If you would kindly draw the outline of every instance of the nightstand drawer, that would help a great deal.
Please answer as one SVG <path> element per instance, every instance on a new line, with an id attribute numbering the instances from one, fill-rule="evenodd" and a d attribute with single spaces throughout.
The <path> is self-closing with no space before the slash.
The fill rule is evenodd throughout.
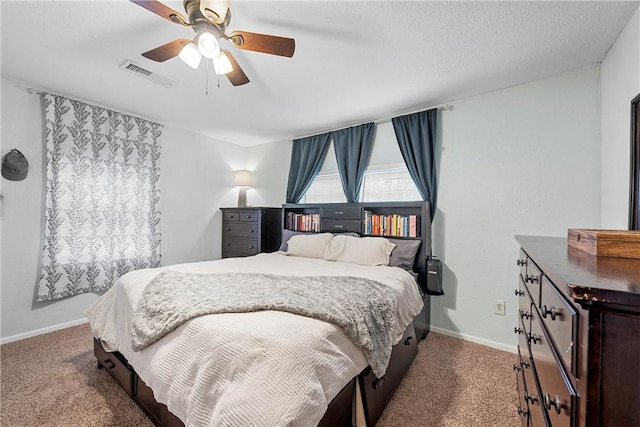
<path id="1" fill-rule="evenodd" d="M 244 237 L 253 238 L 258 236 L 258 223 L 239 222 L 237 223 L 229 223 L 223 224 L 223 235 L 226 237 Z"/>
<path id="2" fill-rule="evenodd" d="M 240 221 L 240 212 L 238 211 L 223 211 L 223 223 L 226 222 L 236 222 Z"/>
<path id="3" fill-rule="evenodd" d="M 253 239 L 243 239 L 223 238 L 223 252 L 232 252 L 245 255 L 254 255 L 258 253 L 258 244 L 257 240 Z"/>
<path id="4" fill-rule="evenodd" d="M 321 224 L 321 230 L 331 232 L 360 232 L 362 227 L 362 222 L 359 220 L 352 220 L 330 219 L 322 219 Z"/>
<path id="5" fill-rule="evenodd" d="M 327 208 L 323 207 L 322 209 L 321 218 L 326 219 L 357 220 L 359 223 L 362 219 L 362 209 L 357 206 L 342 206 L 338 207 L 333 207 Z"/>

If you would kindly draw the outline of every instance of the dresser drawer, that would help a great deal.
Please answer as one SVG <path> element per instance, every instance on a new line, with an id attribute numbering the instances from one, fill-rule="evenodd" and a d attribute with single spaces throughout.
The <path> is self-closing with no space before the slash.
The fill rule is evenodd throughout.
<path id="1" fill-rule="evenodd" d="M 528 331 L 530 330 L 530 323 L 532 304 L 532 300 L 527 288 L 524 284 L 522 276 L 519 276 L 519 287 L 516 291 L 516 295 L 518 296 L 518 301 L 519 305 L 518 312 L 519 316 L 523 318 L 525 326 Z"/>
<path id="2" fill-rule="evenodd" d="M 535 370 L 540 386 L 540 401 L 553 427 L 567 427 L 572 426 L 573 415 L 576 408 L 577 397 L 572 385 L 568 382 L 567 375 L 562 365 L 558 360 L 556 353 L 537 310 L 534 310 L 534 315 L 532 319 L 531 350 L 535 364 Z"/>
<path id="3" fill-rule="evenodd" d="M 238 211 L 223 211 L 223 223 L 226 222 L 235 222 L 240 221 L 240 212 Z"/>
<path id="4" fill-rule="evenodd" d="M 549 280 L 546 276 L 542 276 L 540 313 L 543 324 L 545 325 L 559 355 L 568 371 L 570 371 L 574 376 L 578 377 L 577 366 L 578 342 L 578 313 L 560 294 L 556 287 Z"/>
<path id="5" fill-rule="evenodd" d="M 242 222 L 235 223 L 229 223 L 223 224 L 223 237 L 238 237 L 257 238 L 258 234 L 258 223 Z"/>
<path id="6" fill-rule="evenodd" d="M 231 252 L 244 255 L 254 255 L 258 253 L 258 245 L 257 240 L 253 239 L 245 239 L 223 238 L 223 256 L 227 257 L 228 253 L 226 252 Z"/>
<path id="7" fill-rule="evenodd" d="M 332 219 L 353 220 L 362 221 L 362 209 L 358 206 L 345 206 L 343 207 L 331 207 L 325 208 L 324 206 L 321 210 L 321 217 L 324 219 Z"/>
<path id="8" fill-rule="evenodd" d="M 516 381 L 518 397 L 518 406 L 517 411 L 521 418 L 522 423 L 520 424 L 524 427 L 529 427 L 529 410 L 527 401 L 525 400 L 526 392 L 526 388 L 524 384 L 524 379 L 523 374 L 521 370 L 516 370 Z"/>
<path id="9" fill-rule="evenodd" d="M 116 380 L 129 396 L 134 396 L 134 373 L 128 368 L 127 363 L 121 355 L 105 351 L 100 342 L 97 338 L 94 338 L 94 354 L 97 359 L 100 366 L 102 367 Z"/>
<path id="10" fill-rule="evenodd" d="M 540 288 L 542 275 L 541 271 L 530 258 L 528 258 L 526 268 L 526 273 L 523 279 L 526 286 L 531 296 L 534 305 L 539 306 L 540 304 Z"/>
<path id="11" fill-rule="evenodd" d="M 260 218 L 260 212 L 258 211 L 242 212 L 242 211 L 239 213 L 240 221 L 245 222 L 258 222 Z"/>
<path id="12" fill-rule="evenodd" d="M 362 222 L 363 221 L 357 220 L 327 219 L 322 219 L 321 224 L 321 230 L 330 232 L 335 231 L 341 232 L 345 231 L 354 232 L 361 232 Z"/>

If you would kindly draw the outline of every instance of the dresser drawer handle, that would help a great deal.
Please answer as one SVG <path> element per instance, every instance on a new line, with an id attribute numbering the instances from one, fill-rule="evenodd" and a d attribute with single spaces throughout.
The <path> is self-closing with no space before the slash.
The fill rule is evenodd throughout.
<path id="1" fill-rule="evenodd" d="M 250 248 L 248 249 L 254 249 L 254 246 L 252 245 L 248 247 Z"/>
<path id="2" fill-rule="evenodd" d="M 412 339 L 413 341 L 413 337 L 411 336 L 410 336 L 404 341 L 404 345 L 408 346 L 409 344 L 410 346 Z"/>
<path id="3" fill-rule="evenodd" d="M 526 361 L 524 361 L 524 360 L 520 362 L 520 364 L 524 369 L 528 369 L 530 367 L 530 363 Z"/>
<path id="4" fill-rule="evenodd" d="M 533 403 L 538 401 L 538 400 L 537 396 L 525 392 L 524 395 L 524 400 L 533 404 Z"/>
<path id="5" fill-rule="evenodd" d="M 515 295 L 518 296 L 524 296 L 524 291 L 516 289 L 515 291 Z"/>
<path id="6" fill-rule="evenodd" d="M 229 232 L 231 231 L 231 228 L 227 228 L 226 231 Z"/>
<path id="7" fill-rule="evenodd" d="M 541 308 L 542 312 L 541 314 L 543 318 L 546 318 L 548 314 L 550 316 L 552 321 L 555 321 L 557 314 L 558 314 L 555 306 L 551 306 L 551 308 L 549 308 L 545 305 L 544 304 Z"/>
<path id="8" fill-rule="evenodd" d="M 109 359 L 106 359 L 104 362 L 105 367 L 108 369 L 113 369 L 115 366 L 114 362 Z"/>
<path id="9" fill-rule="evenodd" d="M 527 337 L 530 343 L 535 344 L 542 341 L 540 337 L 536 337 L 533 333 L 529 333 Z"/>
<path id="10" fill-rule="evenodd" d="M 516 327 L 514 327 L 514 333 L 518 334 L 522 334 L 523 332 L 524 331 L 520 328 Z"/>
<path id="11" fill-rule="evenodd" d="M 555 407 L 557 413 L 560 414 L 561 412 L 562 404 L 558 395 L 555 395 L 555 396 L 552 402 L 551 397 L 549 393 L 546 393 L 544 398 L 545 402 L 544 402 L 547 409 L 547 410 L 551 410 L 551 406 Z"/>
<path id="12" fill-rule="evenodd" d="M 255 231 L 252 229 L 250 229 L 249 232 L 252 233 Z"/>
<path id="13" fill-rule="evenodd" d="M 247 215 L 246 218 L 247 219 L 252 219 L 252 216 L 251 215 Z"/>
<path id="14" fill-rule="evenodd" d="M 521 367 L 515 364 L 513 364 L 513 370 L 517 372 L 519 372 L 523 369 Z"/>
<path id="15" fill-rule="evenodd" d="M 525 418 L 528 417 L 529 413 L 529 411 L 528 410 L 523 408 L 519 406 L 518 407 L 518 414 L 523 417 Z"/>
<path id="16" fill-rule="evenodd" d="M 528 276 L 530 275 L 526 275 L 525 278 L 525 283 L 529 282 L 532 284 L 537 283 L 539 279 L 538 278 L 538 277 L 534 275 Z"/>
<path id="17" fill-rule="evenodd" d="M 520 316 L 527 319 L 531 318 L 531 313 L 527 312 L 523 310 L 520 310 Z"/>
<path id="18" fill-rule="evenodd" d="M 517 261 L 517 265 L 520 266 L 525 266 L 526 264 L 526 260 L 522 260 L 518 259 Z"/>
<path id="19" fill-rule="evenodd" d="M 231 243 L 226 243 L 226 246 L 229 247 L 231 246 Z"/>

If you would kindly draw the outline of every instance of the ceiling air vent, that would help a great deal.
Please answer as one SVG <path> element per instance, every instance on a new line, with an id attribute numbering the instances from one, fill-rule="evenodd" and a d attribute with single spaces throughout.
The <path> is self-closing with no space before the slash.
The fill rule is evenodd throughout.
<path id="1" fill-rule="evenodd" d="M 121 64 L 119 68 L 132 73 L 138 76 L 153 82 L 166 88 L 174 86 L 178 82 L 148 70 L 142 67 L 138 64 L 130 60 L 127 60 Z"/>

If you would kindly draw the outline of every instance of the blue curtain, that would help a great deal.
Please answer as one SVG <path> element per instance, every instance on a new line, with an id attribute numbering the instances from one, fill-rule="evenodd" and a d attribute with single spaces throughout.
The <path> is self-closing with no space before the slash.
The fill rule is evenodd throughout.
<path id="1" fill-rule="evenodd" d="M 325 133 L 304 138 L 293 140 L 292 152 L 286 197 L 286 203 L 298 203 L 304 194 L 308 189 L 320 170 L 327 154 L 330 143 L 330 133 Z"/>
<path id="2" fill-rule="evenodd" d="M 360 125 L 332 132 L 331 131 L 337 163 L 343 189 L 347 202 L 352 203 L 358 202 L 361 187 L 365 170 L 370 158 L 373 146 L 375 131 L 375 123 L 368 123 Z"/>
<path id="3" fill-rule="evenodd" d="M 409 172 L 422 198 L 430 203 L 431 219 L 433 220 L 437 203 L 437 189 L 436 172 L 434 156 L 434 149 L 436 130 L 436 120 L 437 108 L 393 118 L 392 121 L 399 147 Z"/>

